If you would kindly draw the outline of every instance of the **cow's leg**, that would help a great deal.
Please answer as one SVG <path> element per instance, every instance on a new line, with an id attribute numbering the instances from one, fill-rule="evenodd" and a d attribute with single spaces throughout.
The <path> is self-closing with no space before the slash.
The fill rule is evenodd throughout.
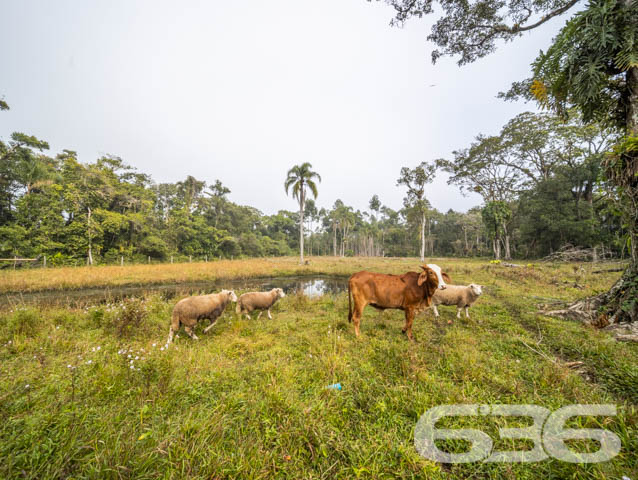
<path id="1" fill-rule="evenodd" d="M 406 321 L 404 326 L 402 330 L 403 333 L 407 333 L 408 338 L 413 342 L 412 327 L 415 313 L 413 309 L 406 309 L 405 312 L 405 319 Z"/>
<path id="2" fill-rule="evenodd" d="M 354 326 L 355 330 L 355 334 L 358 338 L 360 334 L 360 324 L 363 311 L 366 305 L 365 301 L 355 301 L 354 309 L 352 319 Z"/>
<path id="3" fill-rule="evenodd" d="M 267 311 L 268 318 L 271 320 L 272 320 L 272 316 L 269 308 Z"/>
<path id="4" fill-rule="evenodd" d="M 188 335 L 194 340 L 198 340 L 199 338 L 194 334 L 193 327 L 191 326 L 185 326 L 185 330 Z"/>

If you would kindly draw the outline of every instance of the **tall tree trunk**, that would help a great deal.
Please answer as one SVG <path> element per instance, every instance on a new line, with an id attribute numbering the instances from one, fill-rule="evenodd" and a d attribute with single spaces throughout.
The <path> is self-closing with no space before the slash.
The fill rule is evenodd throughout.
<path id="1" fill-rule="evenodd" d="M 92 212 L 90 207 L 87 207 L 88 215 L 87 214 L 87 219 L 88 247 L 88 263 L 89 265 L 93 265 L 92 245 L 92 225 L 91 220 Z"/>
<path id="2" fill-rule="evenodd" d="M 638 154 L 635 152 L 627 155 L 625 167 L 629 177 L 630 189 L 627 193 L 632 203 L 632 210 L 630 214 L 633 218 L 630 219 L 630 231 L 632 264 L 634 271 L 638 271 L 638 173 Z M 634 66 L 629 69 L 626 75 L 627 86 L 629 91 L 627 103 L 627 136 L 638 137 L 638 67 Z M 626 5 L 631 5 L 633 0 L 625 0 Z"/>
<path id="3" fill-rule="evenodd" d="M 333 256 L 337 257 L 337 230 L 336 223 L 333 223 Z"/>
<path id="4" fill-rule="evenodd" d="M 507 229 L 507 226 L 504 222 L 502 226 L 503 227 L 504 237 L 504 259 L 509 260 L 511 260 L 510 241 L 510 235 Z"/>
<path id="5" fill-rule="evenodd" d="M 421 241 L 420 254 L 420 258 L 421 262 L 425 262 L 425 222 L 426 220 L 425 213 L 422 214 L 421 225 Z"/>
<path id="6" fill-rule="evenodd" d="M 467 256 L 469 251 L 468 245 L 467 228 L 463 228 L 464 234 L 464 255 Z"/>
<path id="7" fill-rule="evenodd" d="M 304 211 L 305 195 L 303 185 L 300 194 L 300 264 L 304 264 Z"/>
<path id="8" fill-rule="evenodd" d="M 506 233 L 504 237 L 504 250 L 505 248 L 504 254 L 504 258 L 507 260 L 511 260 L 510 241 L 510 235 Z"/>
<path id="9" fill-rule="evenodd" d="M 502 242 L 500 235 L 496 234 L 493 240 L 493 248 L 494 258 L 498 260 L 501 258 L 501 240 Z"/>

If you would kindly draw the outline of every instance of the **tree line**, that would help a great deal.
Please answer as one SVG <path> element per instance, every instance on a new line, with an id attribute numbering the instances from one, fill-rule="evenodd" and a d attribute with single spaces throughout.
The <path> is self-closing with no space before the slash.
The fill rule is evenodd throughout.
<path id="1" fill-rule="evenodd" d="M 52 157 L 47 142 L 22 133 L 13 133 L 7 142 L 0 141 L 0 258 L 47 256 L 49 264 L 119 263 L 123 257 L 129 262 L 180 260 L 294 255 L 296 251 L 308 255 L 361 256 L 446 256 L 542 257 L 567 244 L 591 247 L 602 245 L 621 256 L 626 248 L 625 233 L 614 205 L 615 189 L 601 178 L 601 158 L 617 139 L 613 131 L 582 123 L 575 111 L 569 121 L 544 113 L 525 113 L 513 118 L 497 136 L 478 135 L 470 146 L 453 152 L 452 157 L 401 168 L 395 185 L 405 191 L 404 203 L 398 210 L 383 204 L 378 195 L 372 195 L 367 210 L 357 210 L 338 199 L 328 208 L 318 208 L 315 202 L 321 179 L 308 162 L 291 168 L 283 187 L 298 200 L 299 209 L 267 215 L 255 208 L 234 203 L 229 199 L 230 191 L 219 179 L 210 183 L 190 176 L 176 183 L 154 183 L 149 175 L 139 172 L 115 156 L 103 156 L 92 163 L 82 164 L 74 151 L 65 150 Z M 428 200 L 428 186 L 441 171 L 449 174 L 449 184 L 482 195 L 483 205 L 464 212 L 436 210 Z"/>

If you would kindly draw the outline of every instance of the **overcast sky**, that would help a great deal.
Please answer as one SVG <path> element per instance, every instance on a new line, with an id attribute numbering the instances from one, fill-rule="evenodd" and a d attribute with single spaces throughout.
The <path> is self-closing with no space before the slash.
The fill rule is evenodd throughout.
<path id="1" fill-rule="evenodd" d="M 495 134 L 512 116 L 535 107 L 525 103 L 505 103 L 494 96 L 529 74 L 529 65 L 540 49 L 545 49 L 565 19 L 556 19 L 486 58 L 460 68 L 448 57 L 433 66 L 429 58 L 433 45 L 425 41 L 432 18 L 410 21 L 403 29 L 388 26 L 394 11 L 383 3 L 360 0 L 246 0 L 240 1 L 150 0 L 3 0 L 0 5 L 0 92 L 12 109 L 0 114 L 0 138 L 5 141 L 13 130 L 32 134 L 50 143 L 52 155 L 66 148 L 77 151 L 82 162 L 90 162 L 104 154 L 114 154 L 159 182 L 177 182 L 190 174 L 209 183 L 219 179 L 232 190 L 231 201 L 253 206 L 266 213 L 295 208 L 295 202 L 284 194 L 283 181 L 289 167 L 308 160 L 321 175 L 318 204 L 329 208 L 337 198 L 358 209 L 366 209 L 371 196 L 378 193 L 384 205 L 400 209 L 405 190 L 396 186 L 400 168 L 443 157 L 468 145 L 477 133 Z M 464 211 L 480 203 L 480 196 L 464 197 L 440 174 L 426 195 L 436 209 Z"/>

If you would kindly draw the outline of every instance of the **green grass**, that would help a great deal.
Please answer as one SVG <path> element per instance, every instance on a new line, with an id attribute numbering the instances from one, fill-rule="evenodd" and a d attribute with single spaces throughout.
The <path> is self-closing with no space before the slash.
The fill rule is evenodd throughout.
<path id="1" fill-rule="evenodd" d="M 0 312 L 0 478 L 447 478 L 638 478 L 638 346 L 614 341 L 610 334 L 574 323 L 535 315 L 536 304 L 554 299 L 570 299 L 608 287 L 614 276 L 587 273 L 579 281 L 584 289 L 574 288 L 570 266 L 546 266 L 522 270 L 456 261 L 452 278 L 459 283 L 473 281 L 487 285 L 486 293 L 471 310 L 472 320 L 456 321 L 454 307 L 440 307 L 442 318 L 436 323 L 430 313 L 420 315 L 415 322 L 416 343 L 409 343 L 401 333 L 402 313 L 366 310 L 358 340 L 347 320 L 347 295 L 314 299 L 291 295 L 275 306 L 273 321 L 239 319 L 229 308 L 210 333 L 195 343 L 182 332 L 172 348 L 161 350 L 167 336 L 170 311 L 175 301 L 166 302 L 158 297 L 74 310 L 26 307 Z M 553 410 L 574 403 L 612 403 L 618 405 L 618 417 L 583 419 L 585 426 L 610 429 L 622 439 L 621 455 L 602 464 L 580 465 L 551 460 L 526 464 L 479 463 L 446 466 L 421 458 L 414 449 L 413 432 L 420 415 L 432 406 L 453 403 L 533 403 Z M 505 450 L 525 443 L 497 439 L 496 428 L 505 424 L 503 419 L 454 420 L 447 425 L 479 427 L 495 439 L 495 447 Z M 585 364 L 577 371 L 563 364 L 577 359 Z M 324 388 L 337 381 L 343 385 L 342 392 Z M 128 355 L 140 357 L 131 370 Z M 457 450 L 463 445 L 450 443 L 446 447 Z"/>

